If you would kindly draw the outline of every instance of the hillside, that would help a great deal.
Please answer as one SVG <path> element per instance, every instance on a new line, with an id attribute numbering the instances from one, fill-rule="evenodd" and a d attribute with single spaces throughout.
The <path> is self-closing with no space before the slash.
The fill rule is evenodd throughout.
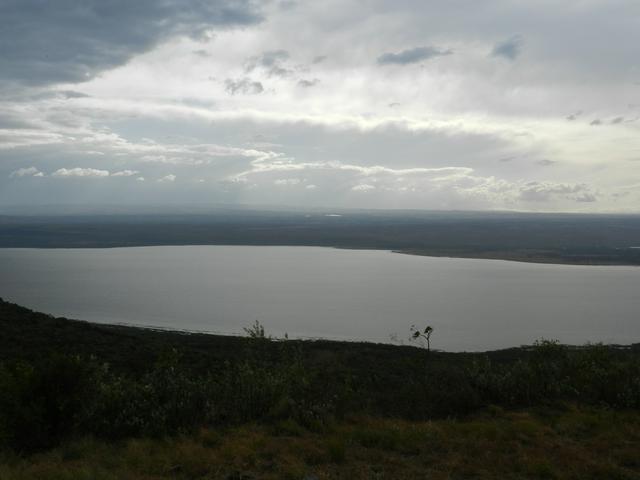
<path id="1" fill-rule="evenodd" d="M 0 479 L 90 478 L 308 478 L 425 478 L 523 478 L 639 478 L 640 468 L 640 347 L 567 347 L 546 340 L 533 346 L 486 353 L 449 353 L 380 344 L 269 339 L 255 324 L 244 338 L 174 332 L 97 324 L 52 317 L 0 300 L 0 452 Z"/>

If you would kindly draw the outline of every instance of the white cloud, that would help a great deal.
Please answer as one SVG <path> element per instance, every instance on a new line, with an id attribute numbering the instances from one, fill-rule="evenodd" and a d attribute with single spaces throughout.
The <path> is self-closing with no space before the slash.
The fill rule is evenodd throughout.
<path id="1" fill-rule="evenodd" d="M 273 155 L 265 154 L 251 161 L 251 169 L 238 174 L 237 177 L 240 177 L 268 172 L 289 172 L 313 170 L 330 170 L 350 172 L 364 176 L 387 175 L 397 176 L 424 175 L 442 176 L 453 175 L 463 175 L 471 173 L 474 169 L 467 167 L 443 167 L 427 168 L 423 167 L 405 168 L 395 168 L 379 165 L 375 165 L 369 166 L 343 163 L 338 161 L 320 162 L 299 162 L 281 155 Z"/>
<path id="2" fill-rule="evenodd" d="M 297 185 L 301 183 L 301 180 L 296 178 L 288 178 L 284 179 L 278 179 L 274 181 L 274 184 L 278 186 L 288 186 Z"/>
<path id="3" fill-rule="evenodd" d="M 126 170 L 118 171 L 111 174 L 111 176 L 116 177 L 128 177 L 133 176 L 139 173 L 139 171 L 135 170 L 130 170 Z"/>
<path id="4" fill-rule="evenodd" d="M 177 177 L 177 176 L 173 174 L 169 174 L 157 180 L 158 182 L 163 183 L 170 183 L 175 181 Z"/>
<path id="5" fill-rule="evenodd" d="M 91 168 L 83 168 L 77 167 L 69 169 L 66 168 L 62 168 L 55 171 L 50 175 L 53 177 L 74 177 L 97 178 L 102 178 L 107 177 L 110 175 L 109 171 Z"/>
<path id="6" fill-rule="evenodd" d="M 520 199 L 529 202 L 543 202 L 547 201 L 554 196 L 559 196 L 580 202 L 595 202 L 598 196 L 585 184 L 558 183 L 548 182 L 528 182 L 520 187 Z"/>
<path id="7" fill-rule="evenodd" d="M 43 131 L 32 129 L 4 129 L 0 128 L 0 150 L 11 150 L 26 147 L 33 147 L 43 145 L 51 145 L 60 144 L 65 142 L 65 136 L 58 133 Z M 0 113 L 4 112 L 0 104 Z"/>
<path id="8" fill-rule="evenodd" d="M 39 177 L 43 176 L 43 173 L 38 170 L 37 168 L 33 167 L 29 167 L 25 168 L 21 168 L 14 171 L 8 176 L 12 178 L 15 177 L 19 177 L 32 176 Z"/>
<path id="9" fill-rule="evenodd" d="M 350 189 L 353 191 L 360 192 L 367 192 L 375 189 L 376 187 L 372 185 L 368 184 L 359 184 L 354 186 Z"/>

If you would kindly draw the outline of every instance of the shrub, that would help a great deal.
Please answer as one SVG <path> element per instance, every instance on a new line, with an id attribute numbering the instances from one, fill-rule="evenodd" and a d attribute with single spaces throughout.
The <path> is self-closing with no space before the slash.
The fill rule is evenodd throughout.
<path id="1" fill-rule="evenodd" d="M 83 414 L 83 410 L 95 393 L 95 388 L 99 372 L 94 360 L 71 356 L 54 355 L 34 365 L 22 363 L 0 366 L 0 430 L 5 443 L 20 451 L 32 451 L 52 446 L 75 431 Z"/>
<path id="2" fill-rule="evenodd" d="M 147 372 L 117 372 L 91 358 L 68 355 L 55 355 L 38 362 L 0 363 L 0 445 L 23 453 L 49 447 L 77 434 L 111 438 L 172 435 L 207 428 L 254 421 L 280 425 L 283 432 L 295 433 L 299 427 L 325 432 L 335 419 L 352 414 L 367 414 L 416 420 L 463 415 L 488 405 L 495 409 L 506 407 L 554 406 L 568 401 L 586 404 L 602 404 L 615 408 L 640 408 L 640 365 L 637 352 L 596 345 L 573 349 L 554 342 L 542 341 L 527 349 L 518 350 L 505 360 L 495 361 L 495 354 L 444 354 L 433 351 L 426 362 L 424 353 L 416 349 L 392 350 L 381 356 L 382 347 L 371 348 L 372 357 L 326 355 L 321 362 L 309 356 L 309 344 L 275 341 L 268 338 L 248 338 L 244 350 L 226 360 L 196 370 L 173 349 L 165 350 Z M 364 435 L 361 441 L 402 444 L 397 438 L 380 439 Z"/>

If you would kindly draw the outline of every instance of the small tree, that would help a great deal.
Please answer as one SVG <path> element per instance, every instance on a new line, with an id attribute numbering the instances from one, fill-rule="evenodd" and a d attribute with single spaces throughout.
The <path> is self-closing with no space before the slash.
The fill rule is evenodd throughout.
<path id="1" fill-rule="evenodd" d="M 256 319 L 254 323 L 251 327 L 244 327 L 243 329 L 247 335 L 251 338 L 256 339 L 266 339 L 267 337 L 265 333 L 265 329 L 263 325 Z"/>
<path id="2" fill-rule="evenodd" d="M 427 346 L 427 351 L 430 352 L 430 338 L 434 330 L 432 326 L 428 326 L 422 331 L 412 324 L 411 329 L 412 334 L 411 339 L 414 340 L 419 340 L 421 339 L 426 340 Z"/>

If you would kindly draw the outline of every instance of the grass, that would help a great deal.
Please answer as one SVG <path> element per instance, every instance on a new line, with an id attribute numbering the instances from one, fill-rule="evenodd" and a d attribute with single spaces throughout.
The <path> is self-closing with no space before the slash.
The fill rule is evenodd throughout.
<path id="1" fill-rule="evenodd" d="M 640 413 L 570 406 L 552 409 L 545 408 L 507 412 L 496 407 L 463 419 L 420 422 L 364 417 L 348 419 L 328 426 L 322 431 L 250 424 L 219 431 L 204 429 L 192 435 L 160 439 L 130 439 L 114 443 L 106 443 L 89 438 L 68 442 L 53 450 L 28 457 L 5 456 L 0 464 L 0 479 L 9 480 L 216 479 L 431 479 L 435 480 L 456 479 L 640 479 Z"/>

